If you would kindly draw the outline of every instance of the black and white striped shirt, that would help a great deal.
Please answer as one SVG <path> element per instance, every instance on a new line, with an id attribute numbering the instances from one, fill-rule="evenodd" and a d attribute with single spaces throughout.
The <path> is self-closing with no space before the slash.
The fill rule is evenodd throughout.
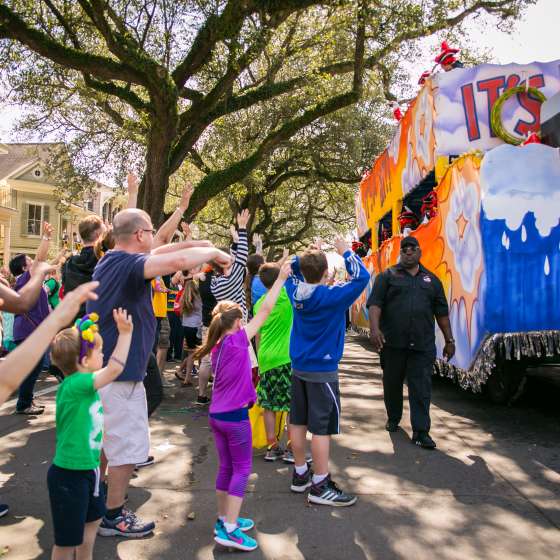
<path id="1" fill-rule="evenodd" d="M 247 318 L 247 312 L 244 283 L 248 253 L 248 244 L 247 231 L 244 229 L 238 229 L 239 241 L 237 245 L 237 249 L 231 271 L 228 276 L 216 276 L 212 278 L 211 287 L 211 291 L 218 302 L 228 300 L 239 304 L 243 311 L 243 317 L 246 322 Z"/>

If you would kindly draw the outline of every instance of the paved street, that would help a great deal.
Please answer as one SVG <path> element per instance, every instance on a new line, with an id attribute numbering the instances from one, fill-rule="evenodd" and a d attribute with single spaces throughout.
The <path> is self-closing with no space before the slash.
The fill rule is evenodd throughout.
<path id="1" fill-rule="evenodd" d="M 385 419 L 378 359 L 355 338 L 349 337 L 341 370 L 343 434 L 333 441 L 333 478 L 361 496 L 356 506 L 345 509 L 307 506 L 305 497 L 289 493 L 289 467 L 280 463 L 268 464 L 256 455 L 243 514 L 255 518 L 260 549 L 245 556 L 252 559 L 373 559 L 386 560 L 410 558 L 421 559 L 552 559 L 560 552 L 560 413 L 557 405 L 560 389 L 542 385 L 532 391 L 514 408 L 493 406 L 479 396 L 465 393 L 443 380 L 435 379 L 431 432 L 439 447 L 433 453 L 411 446 L 408 417 L 397 434 L 388 434 L 383 428 Z M 152 420 L 152 449 L 158 463 L 141 471 L 130 492 L 130 506 L 146 519 L 157 519 L 156 534 L 141 541 L 125 541 L 113 538 L 97 539 L 95 559 L 205 559 L 230 557 L 229 552 L 213 544 L 215 453 L 205 414 L 193 406 L 193 388 L 166 389 L 167 398 Z M 30 420 L 12 414 L 13 402 L 0 407 L 0 498 L 11 505 L 11 513 L 0 521 L 0 557 L 15 560 L 47 558 L 52 536 L 45 477 L 54 449 L 54 390 L 40 397 L 48 405 L 44 416 Z M 41 382 L 39 389 L 49 389 L 53 383 Z M 170 369 L 166 376 L 174 380 Z"/>

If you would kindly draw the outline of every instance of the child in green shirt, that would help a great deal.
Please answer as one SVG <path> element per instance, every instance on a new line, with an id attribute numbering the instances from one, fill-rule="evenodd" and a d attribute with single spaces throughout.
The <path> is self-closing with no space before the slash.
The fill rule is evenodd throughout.
<path id="1" fill-rule="evenodd" d="M 103 410 L 97 390 L 112 382 L 121 374 L 127 359 L 131 343 L 133 326 L 132 319 L 124 309 L 113 310 L 113 315 L 119 334 L 117 344 L 107 366 L 103 369 L 103 341 L 97 330 L 97 315 L 92 313 L 77 321 L 74 327 L 63 330 L 54 339 L 51 350 L 51 360 L 64 373 L 64 379 L 57 391 L 56 404 L 56 430 L 57 434 L 56 451 L 47 479 L 55 536 L 55 545 L 53 549 L 51 560 L 70 560 L 76 557 L 84 560 L 93 559 L 93 548 L 98 526 L 105 513 L 105 501 L 100 484 L 99 467 L 103 433 Z"/>
<path id="2" fill-rule="evenodd" d="M 288 463 L 293 461 L 293 456 L 290 448 L 283 450 L 279 444 L 276 432 L 276 412 L 289 412 L 291 397 L 291 382 L 290 337 L 293 318 L 293 312 L 291 303 L 283 287 L 277 301 L 271 313 L 259 331 L 258 340 L 258 358 L 260 379 L 257 388 L 258 403 L 264 410 L 264 419 L 267 436 L 268 449 L 264 457 L 265 461 L 274 461 L 281 458 Z M 280 268 L 277 263 L 266 263 L 259 268 L 259 277 L 267 291 L 271 288 L 278 276 Z M 254 314 L 256 315 L 266 296 L 266 293 L 254 304 Z"/>

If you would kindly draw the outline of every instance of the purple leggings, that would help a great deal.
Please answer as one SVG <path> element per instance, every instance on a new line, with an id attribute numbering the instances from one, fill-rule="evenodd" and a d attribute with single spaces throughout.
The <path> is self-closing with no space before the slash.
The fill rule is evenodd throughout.
<path id="1" fill-rule="evenodd" d="M 216 489 L 238 497 L 243 498 L 252 466 L 252 434 L 250 420 L 234 421 L 226 421 L 209 418 L 210 427 L 213 432 L 219 460 L 219 466 L 216 481 Z"/>

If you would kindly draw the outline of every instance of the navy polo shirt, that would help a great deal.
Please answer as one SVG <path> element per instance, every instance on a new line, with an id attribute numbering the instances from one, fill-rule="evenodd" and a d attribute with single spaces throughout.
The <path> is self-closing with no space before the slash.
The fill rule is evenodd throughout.
<path id="1" fill-rule="evenodd" d="M 100 281 L 100 285 L 96 291 L 99 300 L 87 302 L 87 313 L 96 312 L 99 316 L 99 332 L 103 339 L 104 366 L 106 365 L 116 345 L 118 333 L 112 314 L 113 309 L 121 307 L 127 310 L 132 317 L 134 326 L 130 351 L 123 371 L 116 381 L 144 381 L 148 359 L 154 344 L 156 324 L 152 303 L 151 279 L 144 279 L 144 266 L 149 255 L 112 250 L 107 252 L 95 267 L 92 280 Z"/>

